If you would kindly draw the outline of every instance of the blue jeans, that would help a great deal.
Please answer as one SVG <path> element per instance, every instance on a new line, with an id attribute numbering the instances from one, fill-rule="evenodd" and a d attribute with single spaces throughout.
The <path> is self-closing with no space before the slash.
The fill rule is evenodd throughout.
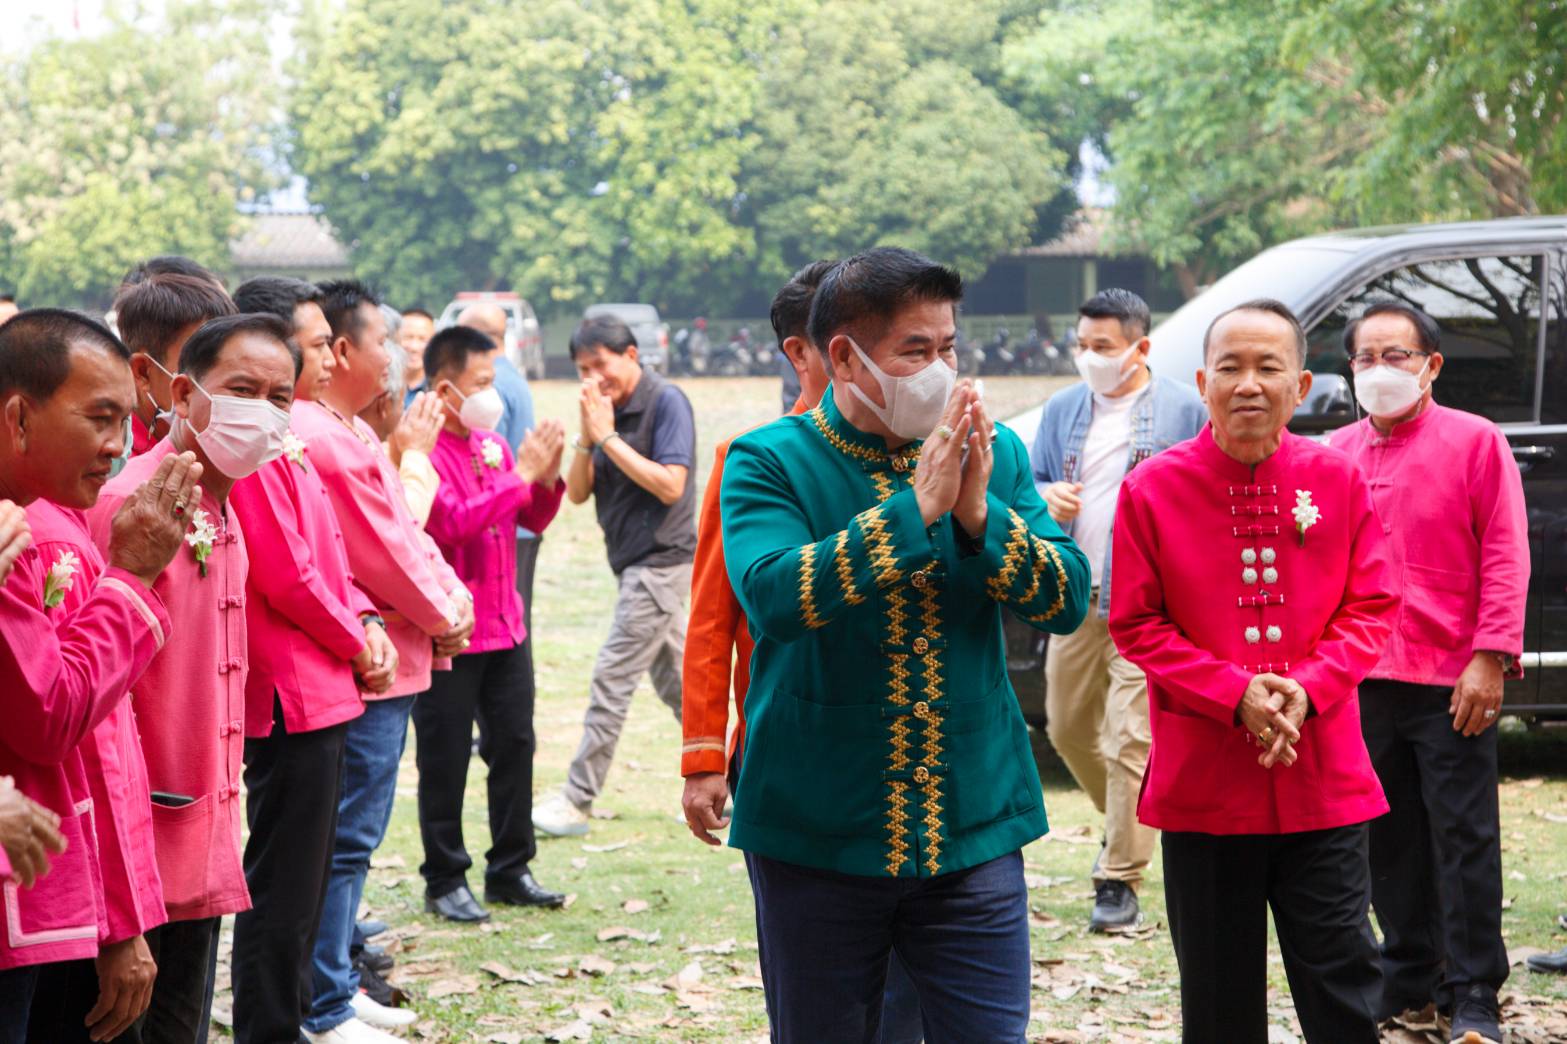
<path id="1" fill-rule="evenodd" d="M 366 701 L 364 714 L 347 725 L 342 795 L 330 877 L 313 955 L 313 999 L 309 1016 L 303 1022 L 304 1030 L 321 1034 L 353 1018 L 351 1003 L 360 985 L 348 954 L 371 857 L 385 836 L 393 808 L 398 767 L 405 745 L 414 696 Z"/>
<path id="2" fill-rule="evenodd" d="M 782 1044 L 877 1044 L 882 1034 L 884 993 L 892 953 L 901 960 L 916 990 L 927 1044 L 1023 1042 L 1030 1012 L 1030 963 L 1027 898 L 1020 852 L 967 869 L 930 878 L 879 878 L 812 869 L 748 853 L 746 859 L 755 898 L 764 987 L 773 1040 Z"/>

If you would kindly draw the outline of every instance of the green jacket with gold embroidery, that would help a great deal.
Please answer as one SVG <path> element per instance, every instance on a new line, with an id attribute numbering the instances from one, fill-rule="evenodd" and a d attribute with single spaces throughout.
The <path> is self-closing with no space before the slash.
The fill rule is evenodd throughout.
<path id="1" fill-rule="evenodd" d="M 1034 486 L 1025 448 L 1013 433 L 999 425 L 984 535 L 972 541 L 946 516 L 925 526 L 911 484 L 919 443 L 889 452 L 884 442 L 849 425 L 829 391 L 819 408 L 780 420 L 736 439 L 728 452 L 721 489 L 724 551 L 729 574 L 757 641 L 746 703 L 747 733 L 730 841 L 737 848 L 796 864 L 861 875 L 928 876 L 965 869 L 1018 849 L 1048 830 L 1038 773 L 1006 667 L 1001 612 L 1004 605 L 1038 629 L 1065 634 L 1080 625 L 1089 601 L 1090 571 L 1085 556 L 1051 519 Z"/>

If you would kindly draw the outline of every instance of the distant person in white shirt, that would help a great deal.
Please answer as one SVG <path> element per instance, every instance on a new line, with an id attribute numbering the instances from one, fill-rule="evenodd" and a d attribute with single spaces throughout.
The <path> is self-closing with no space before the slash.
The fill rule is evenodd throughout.
<path id="1" fill-rule="evenodd" d="M 1191 385 L 1153 375 L 1148 364 L 1150 317 L 1148 305 L 1131 291 L 1112 287 L 1096 294 L 1080 307 L 1073 360 L 1084 382 L 1061 391 L 1047 402 L 1030 456 L 1034 475 L 1051 514 L 1089 558 L 1094 588 L 1089 616 L 1074 634 L 1050 636 L 1046 665 L 1048 738 L 1105 819 L 1103 846 L 1094 867 L 1095 901 L 1089 927 L 1101 932 L 1133 928 L 1141 921 L 1136 889 L 1153 852 L 1155 832 L 1137 821 L 1136 808 L 1151 741 L 1144 672 L 1119 655 L 1107 630 L 1111 576 L 1111 531 L 1120 485 L 1127 473 L 1148 457 L 1196 435 L 1208 418 L 1204 405 Z"/>

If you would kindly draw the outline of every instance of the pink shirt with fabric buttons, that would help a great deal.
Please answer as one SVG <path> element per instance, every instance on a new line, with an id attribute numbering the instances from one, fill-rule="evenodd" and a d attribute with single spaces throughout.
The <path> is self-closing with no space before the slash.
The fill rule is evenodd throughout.
<path id="1" fill-rule="evenodd" d="M 240 779 L 242 768 L 247 667 L 246 586 L 248 567 L 244 537 L 232 511 L 205 490 L 198 508 L 217 531 L 203 572 L 190 543 L 182 547 L 152 588 L 168 609 L 174 630 L 169 641 L 131 690 L 141 728 L 141 745 L 152 790 L 195 799 L 183 806 L 151 805 L 151 821 L 169 920 L 203 919 L 251 908 L 242 865 Z M 106 549 L 115 511 L 176 447 L 167 438 L 133 460 L 107 486 L 87 518 L 98 546 Z"/>
<path id="2" fill-rule="evenodd" d="M 250 566 L 246 597 L 249 674 L 246 685 L 245 737 L 266 737 L 273 731 L 274 695 L 281 706 L 284 726 L 289 734 L 321 730 L 354 719 L 363 713 L 363 700 L 350 664 L 366 643 L 361 615 L 376 611 L 369 598 L 353 584 L 342 530 L 307 447 L 286 453 L 234 485 L 229 498 L 244 530 Z"/>
<path id="3" fill-rule="evenodd" d="M 386 629 L 398 652 L 398 672 L 391 688 L 384 694 L 363 694 L 366 700 L 418 694 L 429 689 L 433 658 L 432 640 L 455 625 L 459 616 L 456 599 L 468 598 L 463 585 L 413 518 L 396 471 L 370 427 L 359 418 L 345 418 L 316 401 L 300 401 L 293 406 L 292 431 L 305 442 L 345 537 L 345 546 L 357 587 L 369 596 L 386 621 Z"/>
<path id="4" fill-rule="evenodd" d="M 516 527 L 542 533 L 556 514 L 566 487 L 561 478 L 552 487 L 525 482 L 513 471 L 514 457 L 502 438 L 491 431 L 473 430 L 465 438 L 442 430 L 430 459 L 441 479 L 426 530 L 474 598 L 476 624 L 468 652 L 484 652 L 516 646 L 527 636 L 522 599 L 516 589 Z M 493 464 L 486 461 L 486 444 L 496 448 L 488 452 Z"/>
<path id="5" fill-rule="evenodd" d="M 0 592 L 0 773 L 9 776 L 24 794 L 60 815 L 67 850 L 51 858 L 50 872 L 25 890 L 13 877 L 0 880 L 0 969 L 97 956 L 100 942 L 137 934 L 129 928 L 156 924 L 162 915 L 150 831 L 136 813 L 147 801 L 144 775 L 138 784 L 133 719 L 125 696 L 166 640 L 172 625 L 160 599 L 130 573 L 103 565 L 79 513 L 37 501 L 27 510 L 34 543 L 17 561 Z M 52 608 L 44 606 L 48 572 L 67 550 L 79 560 L 64 602 Z M 97 766 L 114 769 L 95 790 L 84 764 L 83 748 Z M 114 846 L 107 876 L 101 859 L 103 846 Z"/>

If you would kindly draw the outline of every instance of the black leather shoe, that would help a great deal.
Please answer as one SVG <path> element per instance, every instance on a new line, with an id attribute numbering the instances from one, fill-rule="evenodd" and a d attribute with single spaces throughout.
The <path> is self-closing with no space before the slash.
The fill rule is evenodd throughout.
<path id="1" fill-rule="evenodd" d="M 549 891 L 540 885 L 528 870 L 520 874 L 501 877 L 485 877 L 485 902 L 522 906 L 558 908 L 564 906 L 565 894 Z"/>
<path id="2" fill-rule="evenodd" d="M 1124 881 L 1098 881 L 1095 891 L 1096 896 L 1090 922 L 1090 930 L 1096 932 L 1109 932 L 1136 927 L 1142 921 L 1136 893 Z"/>
<path id="3" fill-rule="evenodd" d="M 466 884 L 464 884 L 437 898 L 426 894 L 425 901 L 425 910 L 452 922 L 463 923 L 477 923 L 487 921 L 490 915 L 477 901 Z"/>
<path id="4" fill-rule="evenodd" d="M 1499 1024 L 1499 1009 L 1496 992 L 1487 985 L 1471 984 L 1457 999 L 1454 1007 L 1449 1038 L 1451 1044 L 1501 1044 L 1502 1036 Z"/>
<path id="5" fill-rule="evenodd" d="M 365 939 L 369 939 L 388 931 L 388 926 L 384 921 L 368 919 L 357 923 L 358 930 Z"/>
<path id="6" fill-rule="evenodd" d="M 1530 956 L 1526 960 L 1526 965 L 1530 970 L 1544 973 L 1567 974 L 1567 948 L 1555 952 Z"/>

